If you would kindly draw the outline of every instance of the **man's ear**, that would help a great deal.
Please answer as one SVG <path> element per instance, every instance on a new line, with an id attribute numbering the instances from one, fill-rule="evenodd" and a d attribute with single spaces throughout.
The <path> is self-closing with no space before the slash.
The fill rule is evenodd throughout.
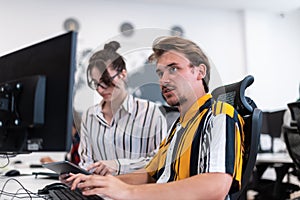
<path id="1" fill-rule="evenodd" d="M 127 72 L 124 68 L 120 74 L 120 77 L 125 80 L 127 77 Z"/>
<path id="2" fill-rule="evenodd" d="M 201 78 L 201 80 L 206 76 L 206 72 L 207 68 L 205 64 L 200 64 L 198 67 L 198 79 L 200 80 Z"/>

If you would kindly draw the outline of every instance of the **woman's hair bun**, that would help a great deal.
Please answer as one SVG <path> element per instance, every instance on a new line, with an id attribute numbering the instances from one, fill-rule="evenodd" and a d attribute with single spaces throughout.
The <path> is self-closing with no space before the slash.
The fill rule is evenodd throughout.
<path id="1" fill-rule="evenodd" d="M 104 49 L 106 50 L 113 51 L 117 51 L 118 48 L 120 48 L 120 44 L 119 43 L 115 41 L 112 41 L 110 42 L 106 44 L 105 43 Z"/>

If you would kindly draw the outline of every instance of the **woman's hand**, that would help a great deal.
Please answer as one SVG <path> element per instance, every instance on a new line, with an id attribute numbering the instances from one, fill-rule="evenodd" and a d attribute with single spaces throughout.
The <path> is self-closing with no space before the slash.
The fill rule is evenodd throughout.
<path id="1" fill-rule="evenodd" d="M 54 162 L 56 161 L 54 160 L 50 157 L 48 156 L 44 156 L 46 157 L 42 157 L 40 160 L 40 161 L 42 164 Z"/>
<path id="2" fill-rule="evenodd" d="M 88 166 L 87 169 L 88 171 L 92 170 L 94 174 L 103 175 L 101 176 L 110 175 L 116 175 L 117 171 L 117 164 L 115 160 L 103 160 L 96 162 Z"/>

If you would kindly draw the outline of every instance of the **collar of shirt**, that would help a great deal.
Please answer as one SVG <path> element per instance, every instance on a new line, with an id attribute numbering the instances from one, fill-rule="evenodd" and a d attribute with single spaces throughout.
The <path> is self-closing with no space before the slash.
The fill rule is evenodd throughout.
<path id="1" fill-rule="evenodd" d="M 131 95 L 127 95 L 120 107 L 116 113 L 120 112 L 120 110 L 123 110 L 128 113 L 131 114 L 133 110 L 134 102 L 133 104 L 134 99 L 132 98 L 135 98 Z M 102 100 L 99 104 L 95 105 L 94 109 L 94 113 L 93 113 L 96 117 L 97 118 L 103 119 L 103 117 L 102 106 L 104 102 Z"/>
<path id="2" fill-rule="evenodd" d="M 180 121 L 178 122 L 183 126 L 181 127 L 185 128 L 190 119 L 196 114 L 200 107 L 204 105 L 207 101 L 208 100 L 212 98 L 212 95 L 210 94 L 205 94 L 205 95 L 199 98 L 190 108 L 183 117 L 180 117 Z"/>

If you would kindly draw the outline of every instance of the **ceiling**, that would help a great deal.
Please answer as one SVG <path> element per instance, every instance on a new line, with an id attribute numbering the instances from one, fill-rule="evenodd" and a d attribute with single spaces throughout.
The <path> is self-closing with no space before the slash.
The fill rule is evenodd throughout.
<path id="1" fill-rule="evenodd" d="M 266 11 L 284 13 L 292 11 L 299 10 L 300 8 L 300 0 L 131 0 L 131 2 L 135 1 L 141 3 L 162 4 L 166 4 L 173 5 L 171 4 L 183 5 L 200 6 L 203 8 L 211 9 L 234 10 L 251 10 Z"/>

